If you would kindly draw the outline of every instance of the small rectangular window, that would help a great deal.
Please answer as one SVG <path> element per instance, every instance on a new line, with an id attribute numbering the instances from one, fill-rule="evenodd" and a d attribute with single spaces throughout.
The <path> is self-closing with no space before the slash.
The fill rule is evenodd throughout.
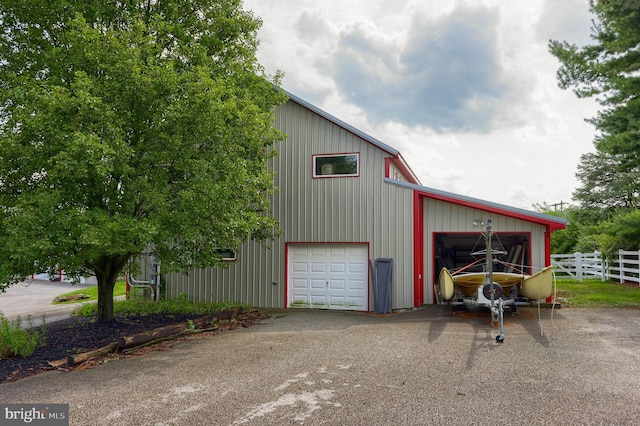
<path id="1" fill-rule="evenodd" d="M 347 154 L 337 154 L 317 155 L 313 156 L 313 177 L 348 177 L 359 176 L 359 153 L 349 153 Z"/>
<path id="2" fill-rule="evenodd" d="M 235 261 L 236 259 L 236 252 L 232 250 L 224 249 L 216 249 L 216 252 L 222 255 L 222 260 L 225 261 Z"/>

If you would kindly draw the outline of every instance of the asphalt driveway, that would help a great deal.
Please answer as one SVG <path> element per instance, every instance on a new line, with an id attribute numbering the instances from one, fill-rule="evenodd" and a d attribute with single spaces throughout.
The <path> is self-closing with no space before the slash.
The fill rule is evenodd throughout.
<path id="1" fill-rule="evenodd" d="M 5 293 L 0 293 L 0 313 L 10 320 L 19 317 L 24 321 L 30 316 L 33 325 L 40 325 L 44 314 L 47 323 L 62 319 L 68 318 L 70 312 L 79 305 L 74 304 L 56 305 L 52 304 L 54 298 L 62 294 L 90 287 L 96 285 L 86 284 L 75 284 L 64 282 L 52 282 L 38 279 L 25 282 L 21 282 L 6 289 Z"/>
<path id="2" fill-rule="evenodd" d="M 133 358 L 109 362 L 89 370 L 45 373 L 16 382 L 0 385 L 0 401 L 11 403 L 69 403 L 71 425 L 238 425 L 327 424 L 334 425 L 443 424 L 638 424 L 640 417 L 640 312 L 633 310 L 593 310 L 564 308 L 556 311 L 552 322 L 549 309 L 542 311 L 542 320 L 539 324 L 536 310 L 526 308 L 507 318 L 505 343 L 495 344 L 496 330 L 488 326 L 488 312 L 468 312 L 437 306 L 383 316 L 362 313 L 303 310 L 275 311 L 263 324 L 214 336 L 195 336 L 176 344 L 172 349 Z"/>

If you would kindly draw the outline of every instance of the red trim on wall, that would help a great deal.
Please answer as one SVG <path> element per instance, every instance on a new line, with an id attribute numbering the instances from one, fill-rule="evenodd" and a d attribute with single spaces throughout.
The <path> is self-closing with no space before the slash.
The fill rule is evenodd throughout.
<path id="1" fill-rule="evenodd" d="M 550 247 L 551 241 L 551 233 L 554 231 L 548 229 L 545 233 L 545 266 L 550 266 L 551 264 L 551 251 Z M 552 303 L 554 295 L 550 295 L 545 301 L 548 303 Z"/>
<path id="2" fill-rule="evenodd" d="M 436 282 L 439 277 L 439 271 L 436 271 L 435 266 L 433 269 L 433 274 L 430 278 L 430 284 L 432 295 L 432 305 L 437 303 L 435 286 Z M 436 251 L 435 253 L 436 240 L 435 235 L 438 233 L 434 232 L 431 232 L 431 245 L 433 254 L 430 260 L 431 264 L 434 265 L 436 264 Z"/>
<path id="3" fill-rule="evenodd" d="M 284 265 L 285 270 L 284 279 L 284 308 L 287 309 L 288 307 L 288 277 L 289 273 L 288 262 L 288 253 L 289 243 L 285 242 Z"/>
<path id="4" fill-rule="evenodd" d="M 551 232 L 553 231 L 547 230 L 544 237 L 545 239 L 545 255 L 544 253 L 545 261 L 545 266 L 550 266 L 551 264 L 551 251 L 550 247 L 551 241 Z"/>
<path id="5" fill-rule="evenodd" d="M 424 212 L 424 207 L 423 198 L 418 191 L 414 191 L 414 237 L 414 256 L 414 307 L 420 307 L 424 302 L 424 220 L 423 216 Z"/>

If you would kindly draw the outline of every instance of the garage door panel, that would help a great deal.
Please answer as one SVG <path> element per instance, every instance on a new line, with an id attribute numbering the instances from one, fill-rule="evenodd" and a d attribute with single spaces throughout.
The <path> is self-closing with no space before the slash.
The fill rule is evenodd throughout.
<path id="1" fill-rule="evenodd" d="M 311 294 L 310 298 L 311 304 L 312 306 L 319 307 L 328 307 L 328 298 L 326 295 L 320 294 Z"/>
<path id="2" fill-rule="evenodd" d="M 334 256 L 343 257 L 348 254 L 346 250 L 349 249 L 345 246 L 335 245 L 333 246 L 329 246 L 327 250 L 327 252 L 330 256 Z"/>
<path id="3" fill-rule="evenodd" d="M 362 256 L 367 257 L 368 255 L 368 250 L 366 245 L 355 245 L 353 246 L 349 246 L 348 250 L 350 250 L 348 252 L 350 256 Z"/>
<path id="4" fill-rule="evenodd" d="M 291 244 L 289 251 L 289 269 L 290 281 L 289 294 L 290 306 L 303 307 L 303 300 L 310 307 L 334 309 L 368 310 L 368 248 L 366 244 L 341 244 L 337 245 L 327 244 Z"/>
<path id="5" fill-rule="evenodd" d="M 319 263 L 315 262 L 310 264 L 310 271 L 314 273 L 324 273 L 327 271 L 327 267 L 326 263 Z"/>
<path id="6" fill-rule="evenodd" d="M 367 271 L 367 265 L 362 263 L 363 262 L 356 263 L 350 262 L 348 265 L 348 271 L 351 273 L 359 274 L 366 273 Z"/>
<path id="7" fill-rule="evenodd" d="M 327 251 L 325 247 L 317 246 L 312 246 L 308 251 L 308 255 L 309 254 L 313 256 L 326 257 L 327 255 Z"/>
<path id="8" fill-rule="evenodd" d="M 294 257 L 299 256 L 306 257 L 308 254 L 308 248 L 304 246 L 291 246 L 289 250 L 290 255 Z"/>
<path id="9" fill-rule="evenodd" d="M 295 272 L 299 272 L 304 273 L 308 272 L 308 267 L 309 265 L 305 262 L 292 262 L 292 271 Z"/>
<path id="10" fill-rule="evenodd" d="M 345 263 L 330 262 L 329 267 L 329 272 L 334 273 L 343 273 L 347 270 Z"/>
<path id="11" fill-rule="evenodd" d="M 367 308 L 366 303 L 366 299 L 361 297 L 349 297 L 348 300 L 347 304 L 351 309 L 358 310 L 366 310 Z"/>
<path id="12" fill-rule="evenodd" d="M 308 295 L 298 294 L 300 295 L 296 295 L 292 300 L 291 303 L 297 305 L 309 305 L 310 303 L 310 299 Z"/>
<path id="13" fill-rule="evenodd" d="M 346 287 L 346 282 L 347 281 L 343 280 L 331 279 L 333 280 L 329 280 L 329 290 L 344 290 Z"/>
<path id="14" fill-rule="evenodd" d="M 365 281 L 359 280 L 350 280 L 349 283 L 349 290 L 353 291 L 357 291 L 359 293 L 363 290 L 365 289 L 366 283 Z"/>
<path id="15" fill-rule="evenodd" d="M 294 279 L 290 282 L 292 282 L 292 287 L 295 289 L 308 289 L 309 287 L 309 281 L 305 279 Z"/>
<path id="16" fill-rule="evenodd" d="M 326 286 L 326 281 L 323 279 L 311 279 L 310 282 L 311 283 L 310 288 L 313 289 L 325 289 L 327 285 Z"/>
<path id="17" fill-rule="evenodd" d="M 333 309 L 344 309 L 346 305 L 346 299 L 345 297 L 337 296 L 333 296 L 329 298 L 330 304 L 329 306 Z"/>

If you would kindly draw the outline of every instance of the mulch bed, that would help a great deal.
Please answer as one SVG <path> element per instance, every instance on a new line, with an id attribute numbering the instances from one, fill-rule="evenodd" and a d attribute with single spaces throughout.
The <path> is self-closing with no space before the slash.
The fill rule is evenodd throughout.
<path id="1" fill-rule="evenodd" d="M 172 346 L 175 341 L 203 330 L 210 334 L 215 334 L 221 331 L 242 327 L 248 327 L 269 317 L 254 310 L 244 312 L 236 310 L 232 312 L 220 313 L 202 318 L 203 314 L 191 315 L 157 314 L 117 317 L 113 322 L 106 324 L 98 323 L 95 318 L 75 317 L 47 324 L 44 343 L 37 348 L 31 356 L 23 358 L 8 358 L 0 359 L 0 383 L 12 382 L 44 371 L 56 369 L 64 371 L 75 369 L 89 368 L 103 361 L 107 358 L 112 359 L 142 355 L 154 350 L 163 350 Z M 167 327 L 184 322 L 183 332 L 158 338 L 158 333 L 154 333 L 154 339 L 132 348 L 122 349 L 117 344 L 129 337 L 174 327 Z M 66 361 L 71 358 L 110 346 L 113 351 L 93 357 L 79 364 L 69 365 Z M 193 330 L 193 324 L 204 324 L 204 320 L 208 323 L 206 327 L 199 326 L 197 330 Z M 34 331 L 40 331 L 42 327 L 36 327 Z M 212 317 L 217 319 L 211 324 Z"/>

